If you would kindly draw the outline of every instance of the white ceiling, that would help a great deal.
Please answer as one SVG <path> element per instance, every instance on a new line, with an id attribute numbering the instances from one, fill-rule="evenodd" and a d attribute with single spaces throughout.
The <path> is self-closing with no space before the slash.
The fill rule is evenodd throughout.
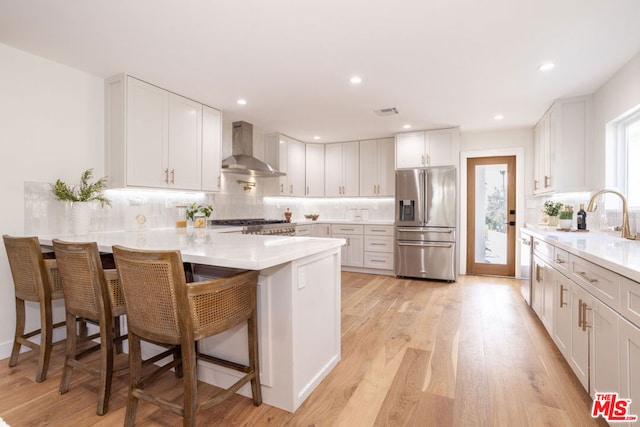
<path id="1" fill-rule="evenodd" d="M 266 131 L 279 131 L 306 142 L 319 134 L 324 142 L 387 136 L 403 131 L 402 125 L 409 122 L 415 130 L 459 125 L 465 131 L 532 126 L 556 98 L 592 93 L 640 50 L 640 0 L 199 0 L 0 0 L 0 42 L 106 78 L 122 71 L 223 110 L 225 120 L 246 120 Z M 381 118 L 373 110 L 395 106 L 400 114 Z M 542 74 L 536 67 L 547 60 L 557 63 L 555 70 Z M 362 77 L 362 83 L 355 88 L 348 81 L 354 73 Z M 243 107 L 235 102 L 240 96 L 249 102 Z M 492 118 L 499 112 L 506 118 L 498 123 Z"/>

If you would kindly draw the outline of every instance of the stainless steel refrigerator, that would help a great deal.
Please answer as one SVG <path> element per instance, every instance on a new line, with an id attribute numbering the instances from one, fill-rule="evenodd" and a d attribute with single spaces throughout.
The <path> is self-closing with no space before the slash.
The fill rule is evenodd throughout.
<path id="1" fill-rule="evenodd" d="M 452 281 L 457 280 L 457 271 L 455 263 L 456 227 L 456 201 L 457 175 L 456 168 L 448 166 L 396 171 L 395 214 L 395 275 L 401 277 L 411 277 Z"/>

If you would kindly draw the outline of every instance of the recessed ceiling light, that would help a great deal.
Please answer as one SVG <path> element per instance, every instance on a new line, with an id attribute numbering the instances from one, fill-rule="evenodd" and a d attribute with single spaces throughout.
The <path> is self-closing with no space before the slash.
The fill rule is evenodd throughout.
<path id="1" fill-rule="evenodd" d="M 542 64 L 537 68 L 541 71 L 548 71 L 554 68 L 555 66 L 555 64 L 550 62 L 548 63 L 544 63 Z"/>
<path id="2" fill-rule="evenodd" d="M 494 116 L 494 119 L 500 121 L 498 120 L 503 120 L 504 118 L 505 117 L 501 114 L 498 114 Z"/>
<path id="3" fill-rule="evenodd" d="M 237 100 L 237 104 L 242 105 L 246 105 L 247 103 L 247 101 L 246 100 L 241 98 Z"/>
<path id="4" fill-rule="evenodd" d="M 313 137 L 314 140 L 319 140 L 321 139 L 320 136 L 316 135 L 314 136 Z"/>
<path id="5" fill-rule="evenodd" d="M 411 125 L 410 124 L 407 124 L 403 125 L 403 128 L 406 129 L 410 129 L 411 127 Z"/>
<path id="6" fill-rule="evenodd" d="M 350 83 L 354 84 L 358 84 L 361 83 L 362 80 L 361 77 L 357 76 L 352 76 L 350 79 Z"/>

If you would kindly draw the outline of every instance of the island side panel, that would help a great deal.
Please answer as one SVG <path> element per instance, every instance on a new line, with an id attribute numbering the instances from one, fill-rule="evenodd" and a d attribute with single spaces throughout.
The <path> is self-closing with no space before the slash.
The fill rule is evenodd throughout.
<path id="1" fill-rule="evenodd" d="M 294 403 L 296 408 L 302 403 L 337 364 L 341 356 L 341 287 L 340 268 L 340 251 L 335 251 L 332 256 L 314 256 L 293 262 L 294 289 L 292 289 L 293 301 L 294 391 L 295 389 Z"/>
<path id="2" fill-rule="evenodd" d="M 258 300 L 260 363 L 263 401 L 268 404 L 293 413 L 340 360 L 340 249 L 336 248 L 260 271 L 258 290 Z M 200 345 L 203 352 L 242 363 L 247 363 L 246 326 L 240 326 L 226 332 L 203 340 Z M 240 377 L 239 373 L 200 360 L 198 368 L 198 377 L 202 381 L 222 387 L 228 387 Z M 250 398 L 250 388 L 247 384 L 238 392 Z"/>

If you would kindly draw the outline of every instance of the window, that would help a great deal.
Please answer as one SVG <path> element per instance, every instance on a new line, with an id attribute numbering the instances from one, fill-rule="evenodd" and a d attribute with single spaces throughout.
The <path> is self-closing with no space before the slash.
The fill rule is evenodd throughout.
<path id="1" fill-rule="evenodd" d="M 640 209 L 640 111 L 636 108 L 634 112 L 625 116 L 617 122 L 617 145 L 616 177 L 619 184 L 618 187 L 626 194 L 630 208 Z"/>

